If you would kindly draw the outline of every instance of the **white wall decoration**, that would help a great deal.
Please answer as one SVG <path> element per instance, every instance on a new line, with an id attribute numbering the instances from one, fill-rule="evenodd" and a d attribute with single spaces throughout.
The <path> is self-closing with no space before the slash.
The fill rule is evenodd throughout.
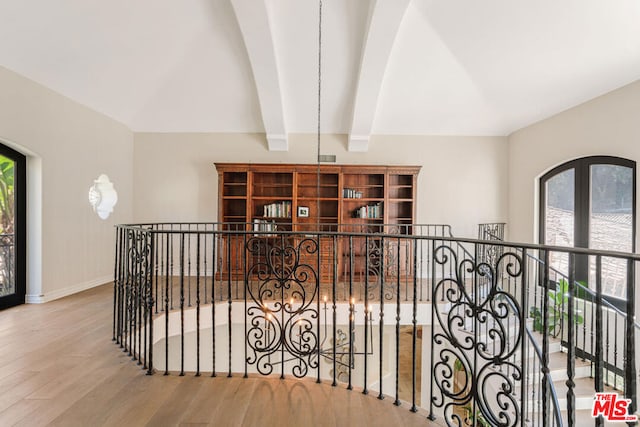
<path id="1" fill-rule="evenodd" d="M 112 182 L 109 179 L 107 175 L 102 174 L 94 181 L 94 185 L 89 190 L 89 202 L 92 206 L 94 210 L 101 219 L 106 220 L 113 211 L 114 206 L 117 204 L 118 198 L 117 193 Z"/>

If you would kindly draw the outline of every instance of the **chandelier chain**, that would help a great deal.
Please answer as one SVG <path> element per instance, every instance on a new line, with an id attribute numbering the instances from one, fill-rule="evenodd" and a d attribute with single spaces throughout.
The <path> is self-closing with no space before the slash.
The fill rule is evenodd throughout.
<path id="1" fill-rule="evenodd" d="M 320 177 L 321 133 L 321 102 L 322 74 L 321 70 L 322 62 L 322 0 L 319 0 L 318 38 L 318 95 L 317 118 L 317 163 L 316 196 L 317 198 L 316 202 L 318 230 L 321 221 L 320 216 Z"/>

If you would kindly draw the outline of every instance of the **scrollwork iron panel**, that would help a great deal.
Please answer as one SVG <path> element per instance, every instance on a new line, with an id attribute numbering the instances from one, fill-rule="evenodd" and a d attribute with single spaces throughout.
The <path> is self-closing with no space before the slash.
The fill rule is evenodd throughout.
<path id="1" fill-rule="evenodd" d="M 453 426 L 482 425 L 482 420 L 495 427 L 512 427 L 520 423 L 522 408 L 517 391 L 522 385 L 523 372 L 519 359 L 524 327 L 522 323 L 523 315 L 520 302 L 515 294 L 503 291 L 502 280 L 516 281 L 522 274 L 522 259 L 517 253 L 505 252 L 492 264 L 459 258 L 455 251 L 448 246 L 439 246 L 434 253 L 434 261 L 441 265 L 452 265 L 452 275 L 438 279 L 433 290 L 432 301 L 444 300 L 440 310 L 435 310 L 435 322 L 432 333 L 432 339 L 436 349 L 432 366 L 435 387 L 432 402 L 434 406 L 442 409 L 447 424 Z"/>
<path id="2" fill-rule="evenodd" d="M 293 375 L 298 378 L 305 377 L 310 370 L 318 367 L 319 338 L 317 324 L 318 317 L 319 289 L 318 266 L 300 261 L 303 255 L 311 255 L 319 253 L 319 244 L 316 238 L 275 238 L 251 237 L 246 244 L 247 257 L 255 262 L 247 267 L 246 280 L 246 315 L 248 319 L 246 339 L 248 350 L 246 362 L 251 365 L 255 365 L 258 372 L 264 375 L 273 374 L 279 365 L 283 376 L 286 363 Z"/>

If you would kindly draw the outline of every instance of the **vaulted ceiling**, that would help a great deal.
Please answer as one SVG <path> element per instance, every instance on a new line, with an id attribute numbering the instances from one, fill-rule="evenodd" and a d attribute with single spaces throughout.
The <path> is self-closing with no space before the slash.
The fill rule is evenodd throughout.
<path id="1" fill-rule="evenodd" d="M 366 150 L 370 134 L 503 135 L 636 80 L 640 78 L 640 1 L 630 0 L 323 0 L 322 43 L 322 132 L 349 134 L 351 150 Z M 266 132 L 271 149 L 286 149 L 286 134 L 317 131 L 318 60 L 318 0 L 0 0 L 0 64 L 141 132 Z"/>

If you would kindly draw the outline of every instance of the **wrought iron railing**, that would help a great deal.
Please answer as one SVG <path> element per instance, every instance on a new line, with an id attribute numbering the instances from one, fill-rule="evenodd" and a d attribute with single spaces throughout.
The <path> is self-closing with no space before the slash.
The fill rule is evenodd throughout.
<path id="1" fill-rule="evenodd" d="M 614 257 L 607 257 L 605 253 L 590 254 L 595 268 L 595 289 L 587 288 L 586 283 L 575 280 L 575 258 L 585 254 L 569 254 L 570 258 L 567 263 L 568 273 L 553 267 L 550 254 L 543 252 L 541 257 L 528 252 L 526 258 L 530 266 L 528 270 L 531 275 L 543 276 L 544 280 L 537 286 L 533 288 L 533 297 L 529 309 L 529 314 L 534 320 L 533 331 L 538 332 L 546 331 L 545 338 L 556 339 L 565 351 L 574 355 L 576 359 L 588 362 L 590 376 L 593 380 L 592 394 L 615 390 L 623 391 L 635 401 L 636 389 L 635 367 L 628 371 L 628 360 L 635 360 L 634 346 L 627 346 L 630 338 L 640 326 L 633 315 L 627 317 L 627 312 L 635 313 L 634 289 L 626 289 L 632 299 L 621 301 L 604 294 L 602 285 L 607 272 L 603 272 L 603 259 L 621 259 Z M 479 239 L 504 242 L 504 223 L 479 224 Z M 633 267 L 627 262 L 627 276 L 634 273 Z M 499 250 L 500 247 L 486 245 L 488 252 Z M 569 298 L 569 282 L 573 285 L 573 298 Z M 603 425 L 603 419 L 595 420 L 596 425 Z M 538 335 L 531 338 L 540 341 L 542 336 Z M 627 281 L 626 286 L 632 286 L 634 281 Z M 546 318 L 546 325 L 541 321 Z"/>
<path id="2" fill-rule="evenodd" d="M 565 354 L 566 400 L 556 394 L 550 356 L 549 318 L 541 318 L 541 338 L 534 337 L 529 316 L 536 289 L 549 283 L 550 268 L 534 268 L 530 255 L 542 259 L 555 252 L 566 253 L 571 259 L 577 255 L 610 256 L 626 260 L 631 272 L 640 258 L 631 254 L 495 242 L 489 245 L 501 248 L 481 258 L 487 241 L 451 238 L 449 226 L 407 225 L 363 225 L 313 232 L 253 230 L 251 224 L 141 224 L 117 226 L 113 339 L 152 375 L 155 371 L 217 375 L 254 374 L 306 377 L 393 398 L 396 405 L 406 401 L 413 412 L 423 408 L 431 419 L 443 419 L 450 425 L 534 426 L 575 425 L 575 381 L 576 347 L 569 345 Z M 624 372 L 630 378 L 635 378 L 634 328 L 625 330 Z M 566 342 L 576 341 L 575 312 L 576 288 L 569 286 L 567 300 Z M 635 388 L 626 385 L 624 392 L 636 405 Z M 628 274 L 628 286 L 633 288 L 635 276 Z M 549 307 L 543 302 L 542 311 L 548 313 Z"/>

